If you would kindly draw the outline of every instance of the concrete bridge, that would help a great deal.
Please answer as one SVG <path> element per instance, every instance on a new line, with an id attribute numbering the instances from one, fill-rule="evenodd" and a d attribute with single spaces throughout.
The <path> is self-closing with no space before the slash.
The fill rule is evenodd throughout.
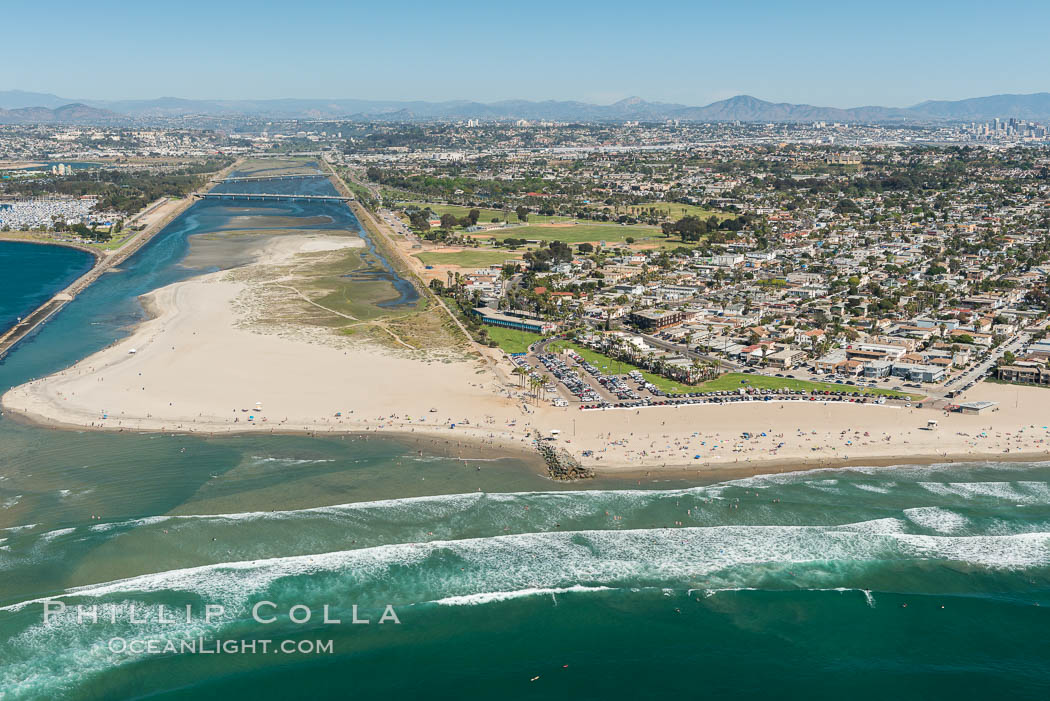
<path id="1" fill-rule="evenodd" d="M 354 198 L 335 195 L 307 195 L 264 193 L 226 193 L 208 192 L 206 193 L 194 193 L 195 197 L 202 199 L 214 199 L 268 201 L 311 201 L 334 202 L 347 202 Z"/>
<path id="2" fill-rule="evenodd" d="M 241 182 L 265 181 L 278 180 L 312 178 L 325 178 L 328 176 L 319 172 L 312 174 L 276 175 L 230 177 L 217 181 L 222 183 Z"/>

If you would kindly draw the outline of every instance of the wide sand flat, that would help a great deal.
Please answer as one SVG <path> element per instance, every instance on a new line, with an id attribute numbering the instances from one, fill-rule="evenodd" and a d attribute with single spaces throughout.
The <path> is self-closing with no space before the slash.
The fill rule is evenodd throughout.
<path id="1" fill-rule="evenodd" d="M 534 431 L 561 430 L 560 443 L 576 455 L 589 451 L 583 462 L 607 472 L 629 474 L 671 467 L 709 472 L 721 468 L 764 470 L 788 464 L 832 465 L 890 459 L 902 461 L 1050 456 L 1050 389 L 980 384 L 966 398 L 1000 401 L 997 411 L 977 416 L 884 406 L 813 402 L 772 402 L 590 411 L 529 405 L 505 361 L 496 368 L 476 358 L 430 360 L 330 336 L 323 329 L 291 336 L 260 332 L 243 324 L 235 300 L 251 290 L 233 274 L 217 272 L 158 289 L 144 299 L 155 315 L 129 337 L 59 373 L 10 390 L 2 399 L 4 409 L 43 423 L 99 429 L 208 432 L 343 431 L 390 431 L 506 446 L 529 447 Z M 314 237 L 279 238 L 261 263 L 339 245 Z M 940 421 L 937 430 L 923 430 L 931 417 Z"/>
<path id="2" fill-rule="evenodd" d="M 141 325 L 133 335 L 58 374 L 15 389 L 4 396 L 5 407 L 59 423 L 125 428 L 219 431 L 283 428 L 300 430 L 379 425 L 379 417 L 393 413 L 434 417 L 429 408 L 443 407 L 440 419 L 468 416 L 480 396 L 497 407 L 508 402 L 484 395 L 477 387 L 477 362 L 422 362 L 376 348 L 312 343 L 238 328 L 232 302 L 245 289 L 243 283 L 226 280 L 221 272 L 158 289 L 146 301 L 159 316 Z"/>
<path id="3" fill-rule="evenodd" d="M 561 426 L 578 448 L 596 451 L 589 462 L 612 471 L 634 471 L 673 466 L 701 468 L 718 465 L 737 468 L 765 463 L 835 465 L 892 460 L 902 463 L 921 461 L 1016 458 L 1023 455 L 1036 459 L 1050 459 L 1050 390 L 985 384 L 968 393 L 967 400 L 989 399 L 1000 403 L 996 410 L 980 415 L 947 414 L 937 410 L 829 402 L 759 402 L 634 410 L 576 411 L 566 415 Z M 938 420 L 937 429 L 925 429 L 930 419 Z M 572 438 L 574 417 L 576 438 Z"/>

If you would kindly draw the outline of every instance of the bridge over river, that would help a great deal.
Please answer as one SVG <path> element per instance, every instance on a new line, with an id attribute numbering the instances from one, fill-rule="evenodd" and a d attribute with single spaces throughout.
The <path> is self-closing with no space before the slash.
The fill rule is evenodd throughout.
<path id="1" fill-rule="evenodd" d="M 261 201 L 309 201 L 332 202 L 345 202 L 352 201 L 352 197 L 333 195 L 311 195 L 267 193 L 239 193 L 213 192 L 203 193 L 194 193 L 195 197 L 202 199 L 215 199 Z"/>

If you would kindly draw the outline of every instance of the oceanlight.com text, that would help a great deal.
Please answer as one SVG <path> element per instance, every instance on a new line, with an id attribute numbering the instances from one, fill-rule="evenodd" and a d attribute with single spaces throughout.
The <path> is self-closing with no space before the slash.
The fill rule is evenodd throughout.
<path id="1" fill-rule="evenodd" d="M 153 655 L 188 654 L 221 654 L 226 655 L 249 654 L 283 654 L 288 655 L 334 654 L 334 645 L 332 640 L 289 640 L 275 641 L 268 639 L 246 640 L 215 640 L 202 638 L 178 640 L 156 638 L 152 639 L 128 639 L 120 637 L 113 637 L 107 643 L 108 650 L 114 654 Z"/>

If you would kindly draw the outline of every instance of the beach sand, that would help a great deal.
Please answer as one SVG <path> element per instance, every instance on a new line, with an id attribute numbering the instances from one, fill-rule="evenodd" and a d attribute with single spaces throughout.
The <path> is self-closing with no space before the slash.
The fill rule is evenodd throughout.
<path id="1" fill-rule="evenodd" d="M 605 474 L 635 477 L 661 471 L 681 477 L 728 473 L 775 472 L 794 467 L 990 459 L 1050 459 L 1050 394 L 1047 389 L 987 384 L 977 385 L 966 398 L 999 401 L 994 411 L 978 416 L 885 406 L 814 402 L 767 402 L 591 411 L 532 404 L 511 374 L 508 361 L 486 362 L 477 355 L 420 357 L 419 353 L 401 353 L 315 329 L 298 334 L 266 333 L 243 323 L 244 295 L 252 293 L 243 276 L 220 271 L 170 285 L 146 295 L 142 301 L 154 316 L 126 338 L 63 371 L 9 390 L 1 400 L 6 412 L 40 424 L 101 430 L 213 433 L 324 432 L 390 432 L 530 451 L 535 431 L 561 430 L 558 442 L 588 465 Z M 345 245 L 311 236 L 289 236 L 276 239 L 257 260 L 261 266 L 286 261 L 298 254 Z M 936 430 L 924 430 L 929 418 L 940 421 Z"/>

